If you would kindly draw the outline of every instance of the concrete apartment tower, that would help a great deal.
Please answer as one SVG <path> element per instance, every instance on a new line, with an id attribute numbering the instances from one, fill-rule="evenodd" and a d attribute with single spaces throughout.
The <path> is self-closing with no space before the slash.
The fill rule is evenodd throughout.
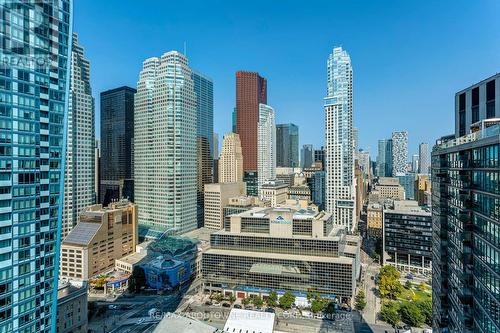
<path id="1" fill-rule="evenodd" d="M 276 137 L 275 114 L 273 107 L 263 104 L 259 104 L 259 111 L 258 134 L 258 166 L 257 170 L 258 180 L 258 191 L 260 192 L 261 185 L 265 182 L 276 178 Z"/>
<path id="2" fill-rule="evenodd" d="M 219 160 L 218 177 L 219 183 L 228 183 L 243 182 L 243 157 L 240 138 L 238 134 L 234 133 L 229 133 L 224 135 L 221 154 L 220 153 Z"/>
<path id="3" fill-rule="evenodd" d="M 182 54 L 176 51 L 170 51 L 158 57 L 146 59 L 139 77 L 135 99 L 134 117 L 135 121 L 134 132 L 134 182 L 135 202 L 140 208 L 138 214 L 138 224 L 146 237 L 159 237 L 163 232 L 182 233 L 195 229 L 197 225 L 197 121 L 196 95 L 191 69 L 188 65 L 188 59 Z"/>
<path id="4" fill-rule="evenodd" d="M 324 100 L 325 118 L 325 128 L 326 184 L 326 210 L 332 213 L 333 222 L 347 227 L 351 231 L 356 229 L 357 223 L 355 216 L 355 198 L 356 194 L 354 177 L 353 134 L 353 113 L 352 90 L 353 74 L 350 55 L 340 47 L 335 47 L 329 57 L 327 63 L 327 95 Z"/>
<path id="5" fill-rule="evenodd" d="M 408 132 L 404 131 L 392 132 L 392 177 L 401 176 L 405 175 L 407 173 L 408 153 Z"/>
<path id="6" fill-rule="evenodd" d="M 62 239 L 68 234 L 78 221 L 78 214 L 88 206 L 94 204 L 96 199 L 95 178 L 95 135 L 94 126 L 95 116 L 94 103 L 90 83 L 90 62 L 85 57 L 83 47 L 79 45 L 77 35 L 73 33 L 73 39 L 71 63 L 70 87 L 67 128 L 65 182 L 64 201 L 62 223 Z"/>

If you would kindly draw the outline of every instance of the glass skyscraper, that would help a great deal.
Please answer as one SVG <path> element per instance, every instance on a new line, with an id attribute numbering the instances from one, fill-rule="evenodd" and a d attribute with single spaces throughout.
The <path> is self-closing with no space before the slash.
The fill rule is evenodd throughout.
<path id="1" fill-rule="evenodd" d="M 333 222 L 345 226 L 352 230 L 356 229 L 355 203 L 354 173 L 353 120 L 352 92 L 353 74 L 350 55 L 340 47 L 335 47 L 327 60 L 327 95 L 324 100 L 325 120 L 326 197 L 326 211 L 333 213 Z"/>
<path id="2" fill-rule="evenodd" d="M 57 293 L 57 279 L 64 184 L 64 170 L 66 147 L 66 122 L 68 105 L 71 53 L 72 1 L 46 1 L 0 1 L 0 117 L 0 333 L 55 332 Z"/>
<path id="3" fill-rule="evenodd" d="M 123 193 L 124 181 L 133 179 L 132 157 L 134 130 L 134 95 L 136 91 L 134 88 L 124 86 L 101 92 L 101 142 L 100 199 L 100 203 L 106 206 L 113 200 L 120 199 Z"/>
<path id="4" fill-rule="evenodd" d="M 276 165 L 279 167 L 299 167 L 299 131 L 298 126 L 290 123 L 288 124 L 276 124 Z"/>

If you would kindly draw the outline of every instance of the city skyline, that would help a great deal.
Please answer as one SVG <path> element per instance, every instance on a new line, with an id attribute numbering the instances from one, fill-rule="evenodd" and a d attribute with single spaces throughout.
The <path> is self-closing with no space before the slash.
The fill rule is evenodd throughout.
<path id="1" fill-rule="evenodd" d="M 485 41 L 499 39 L 500 29 L 494 29 L 494 14 L 500 10 L 500 4 L 492 1 L 486 4 L 464 3 L 460 6 L 445 0 L 438 5 L 415 2 L 388 5 L 364 4 L 347 4 L 337 1 L 322 4 L 323 10 L 317 12 L 308 8 L 296 26 L 290 24 L 303 8 L 294 3 L 279 9 L 281 15 L 276 19 L 270 17 L 277 4 L 270 3 L 267 10 L 255 21 L 256 9 L 244 4 L 204 4 L 196 1 L 189 6 L 199 10 L 187 9 L 183 4 L 175 3 L 166 16 L 158 16 L 153 8 L 161 8 L 164 4 L 134 3 L 95 2 L 89 1 L 81 4 L 75 14 L 75 30 L 88 50 L 88 55 L 96 74 L 92 77 L 97 119 L 99 114 L 98 92 L 123 85 L 135 86 L 134 72 L 139 72 L 143 59 L 175 49 L 183 51 L 185 41 L 188 58 L 214 81 L 214 131 L 222 135 L 231 131 L 231 114 L 235 105 L 234 88 L 236 70 L 256 71 L 269 80 L 269 104 L 279 110 L 288 110 L 277 114 L 276 122 L 301 124 L 300 148 L 304 143 L 312 143 L 316 149 L 324 143 L 323 137 L 316 135 L 315 128 L 323 127 L 322 106 L 319 102 L 324 94 L 323 78 L 325 61 L 324 57 L 334 45 L 342 45 L 349 50 L 357 77 L 354 88 L 357 92 L 355 105 L 354 126 L 359 128 L 359 146 L 370 151 L 372 160 L 376 158 L 377 140 L 389 136 L 394 131 L 409 131 L 409 152 L 416 153 L 420 142 L 434 143 L 440 135 L 454 132 L 454 123 L 448 116 L 453 107 L 452 98 L 455 92 L 494 73 L 500 65 L 500 46 Z M 345 17 L 331 27 L 328 19 L 321 20 L 333 8 Z M 474 51 L 462 48 L 462 38 L 473 39 L 485 47 Z M 268 56 L 250 51 L 260 42 L 272 49 Z M 479 27 L 457 23 L 464 16 L 478 18 Z M 116 43 L 107 43 L 104 36 L 97 32 L 104 28 L 116 36 Z M 425 129 L 418 125 L 418 120 L 425 116 L 438 118 Z M 130 44 L 139 34 L 143 47 L 138 48 Z M 217 16 L 209 20 L 202 15 L 207 11 Z M 427 90 L 429 76 L 433 78 L 432 91 Z M 278 47 L 272 44 L 282 39 L 287 43 Z M 475 68 L 468 67 L 471 57 L 475 58 Z M 96 16 L 95 24 L 84 19 L 90 16 Z M 301 121 L 306 114 L 311 116 L 308 122 Z M 421 21 L 422 15 L 426 16 L 426 24 Z M 437 25 L 438 33 L 430 33 Z M 200 38 L 200 29 L 207 32 Z M 393 23 L 392 17 L 401 17 Z M 124 20 L 135 24 L 123 24 Z M 156 38 L 161 33 L 166 37 Z"/>

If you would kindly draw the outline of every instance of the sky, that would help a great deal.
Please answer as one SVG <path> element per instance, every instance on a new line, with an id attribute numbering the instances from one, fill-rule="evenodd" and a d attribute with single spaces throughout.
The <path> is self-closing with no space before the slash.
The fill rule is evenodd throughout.
<path id="1" fill-rule="evenodd" d="M 240 70 L 257 71 L 268 80 L 268 104 L 275 108 L 277 123 L 293 123 L 299 126 L 300 145 L 310 143 L 319 148 L 324 143 L 324 122 L 323 99 L 326 93 L 326 61 L 334 46 L 341 46 L 350 53 L 354 72 L 353 103 L 354 126 L 359 129 L 359 146 L 377 157 L 377 140 L 390 137 L 392 131 L 409 131 L 409 158 L 416 153 L 420 142 L 434 143 L 438 137 L 454 132 L 454 93 L 500 71 L 500 1 L 496 0 L 418 0 L 338 1 L 252 0 L 246 1 L 170 0 L 74 0 L 74 29 L 91 63 L 91 84 L 96 103 L 96 137 L 100 135 L 100 92 L 123 85 L 136 86 L 143 60 L 173 50 L 184 52 L 184 44 L 191 67 L 211 77 L 214 83 L 214 131 L 219 133 L 221 143 L 223 134 L 231 131 L 231 116 L 235 103 L 235 71 Z"/>

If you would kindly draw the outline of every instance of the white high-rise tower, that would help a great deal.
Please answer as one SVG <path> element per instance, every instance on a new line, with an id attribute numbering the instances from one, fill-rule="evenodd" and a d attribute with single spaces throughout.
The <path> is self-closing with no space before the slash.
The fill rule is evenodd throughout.
<path id="1" fill-rule="evenodd" d="M 158 237 L 162 232 L 181 233 L 197 228 L 197 117 L 196 98 L 192 76 L 192 71 L 188 65 L 188 59 L 179 52 L 171 51 L 158 58 L 149 58 L 144 61 L 137 86 L 137 92 L 135 96 L 134 121 L 134 188 L 135 202 L 140 208 L 138 212 L 138 224 L 148 230 L 148 237 Z"/>
<path id="2" fill-rule="evenodd" d="M 353 113 L 352 90 L 353 74 L 350 55 L 340 47 L 335 47 L 327 60 L 327 95 L 324 100 L 325 116 L 325 133 L 326 185 L 326 210 L 333 214 L 334 223 L 346 226 L 351 231 L 356 229 L 357 224 L 355 210 L 355 192 L 353 144 Z"/>
<path id="3" fill-rule="evenodd" d="M 257 132 L 257 147 L 258 153 L 257 157 L 258 167 L 258 190 L 260 194 L 261 185 L 268 180 L 274 180 L 276 177 L 276 136 L 275 113 L 273 108 L 265 104 L 259 104 L 259 118 Z"/>
<path id="4" fill-rule="evenodd" d="M 69 104 L 68 112 L 66 162 L 64 200 L 62 220 L 62 239 L 66 236 L 77 223 L 79 213 L 86 207 L 95 203 L 96 196 L 95 181 L 95 141 L 94 122 L 95 118 L 94 107 L 94 102 L 90 85 L 90 61 L 84 57 L 84 49 L 78 43 L 77 35 L 73 34 L 73 43 L 72 47 Z"/>

